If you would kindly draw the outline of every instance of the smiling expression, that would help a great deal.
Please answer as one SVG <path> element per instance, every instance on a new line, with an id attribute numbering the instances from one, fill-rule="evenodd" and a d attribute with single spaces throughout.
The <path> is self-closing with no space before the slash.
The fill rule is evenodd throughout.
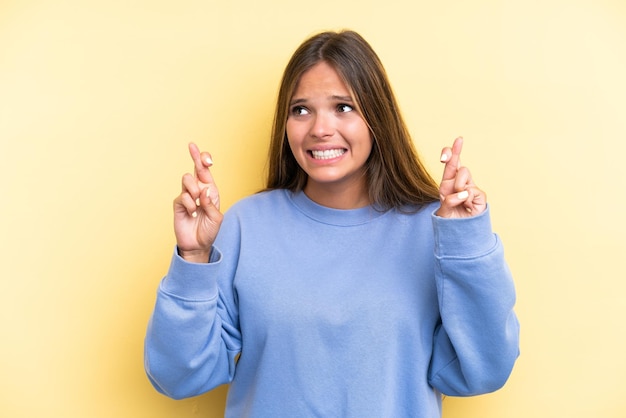
<path id="1" fill-rule="evenodd" d="M 305 191 L 310 197 L 341 193 L 349 197 L 352 201 L 367 200 L 367 192 L 365 172 L 365 164 L 372 150 L 372 140 L 368 126 L 357 109 L 350 91 L 334 68 L 322 60 L 302 75 L 292 96 L 286 128 L 289 145 L 294 156 L 299 165 L 308 175 Z"/>

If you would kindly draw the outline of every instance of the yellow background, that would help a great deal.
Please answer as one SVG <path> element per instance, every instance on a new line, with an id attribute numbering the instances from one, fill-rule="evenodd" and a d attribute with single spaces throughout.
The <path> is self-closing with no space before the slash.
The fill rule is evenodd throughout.
<path id="1" fill-rule="evenodd" d="M 159 280 L 166 271 L 174 243 L 170 210 L 183 173 L 192 169 L 185 145 L 194 140 L 212 152 L 224 207 L 261 187 L 270 125 L 279 77 L 290 54 L 305 37 L 322 29 L 352 28 L 364 34 L 383 59 L 419 149 L 436 177 L 440 177 L 439 150 L 459 135 L 466 137 L 464 160 L 491 200 L 495 229 L 502 236 L 518 290 L 517 310 L 522 324 L 522 354 L 506 387 L 497 393 L 469 399 L 446 398 L 444 417 L 547 417 L 626 417 L 626 257 L 625 253 L 626 53 L 626 4 L 622 0 L 390 1 L 156 1 L 4 0 L 0 2 L 0 172 L 1 191 L 0 417 L 221 417 L 225 389 L 177 403 L 154 392 L 143 372 L 142 339 Z"/>

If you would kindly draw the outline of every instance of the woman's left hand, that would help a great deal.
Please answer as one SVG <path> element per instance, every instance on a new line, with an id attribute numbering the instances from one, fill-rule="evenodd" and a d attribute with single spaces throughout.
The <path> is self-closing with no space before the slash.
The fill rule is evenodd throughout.
<path id="1" fill-rule="evenodd" d="M 476 186 L 473 181 L 469 169 L 460 165 L 460 156 L 463 144 L 463 140 L 460 136 L 454 142 L 452 147 L 447 147 L 442 150 L 441 158 L 441 162 L 445 164 L 443 176 L 439 189 L 441 205 L 436 214 L 441 217 L 450 218 L 465 218 L 478 215 L 486 209 L 487 202 L 485 193 Z"/>

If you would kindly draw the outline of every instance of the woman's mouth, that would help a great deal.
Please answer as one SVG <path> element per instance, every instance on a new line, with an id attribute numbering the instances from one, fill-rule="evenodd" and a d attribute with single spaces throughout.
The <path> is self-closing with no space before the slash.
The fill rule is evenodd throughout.
<path id="1" fill-rule="evenodd" d="M 342 155 L 346 152 L 346 149 L 340 148 L 336 149 L 322 150 L 311 150 L 310 153 L 313 157 L 314 159 L 323 160 L 331 159 L 336 158 Z"/>

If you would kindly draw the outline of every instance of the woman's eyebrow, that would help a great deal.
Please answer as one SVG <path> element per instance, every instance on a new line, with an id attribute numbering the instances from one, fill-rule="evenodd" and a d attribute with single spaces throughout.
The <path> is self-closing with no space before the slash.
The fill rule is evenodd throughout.
<path id="1" fill-rule="evenodd" d="M 335 101 L 350 102 L 354 102 L 351 96 L 336 95 L 332 95 L 328 96 L 329 101 L 330 100 Z M 290 101 L 290 105 L 294 105 L 306 103 L 308 100 L 305 98 L 294 98 L 294 99 Z"/>
<path id="2" fill-rule="evenodd" d="M 353 100 L 351 96 L 332 95 L 328 98 L 340 101 L 347 101 L 352 102 Z"/>
<path id="3" fill-rule="evenodd" d="M 303 98 L 299 98 L 295 99 L 294 98 L 291 102 L 290 100 L 290 105 L 300 104 L 308 102 L 307 101 L 307 99 Z"/>

